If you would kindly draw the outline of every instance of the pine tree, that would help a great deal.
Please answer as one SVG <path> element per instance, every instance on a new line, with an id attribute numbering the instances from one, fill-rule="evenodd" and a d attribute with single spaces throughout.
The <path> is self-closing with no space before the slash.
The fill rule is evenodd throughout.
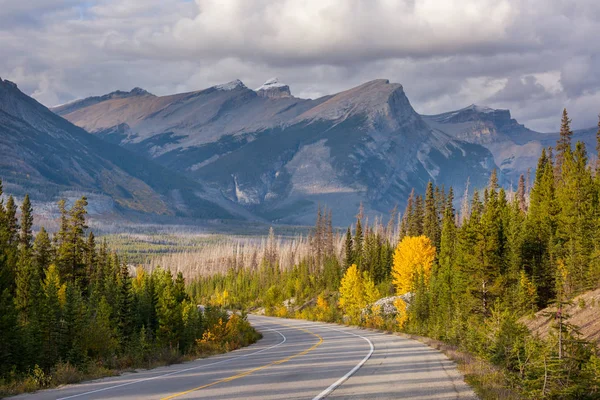
<path id="1" fill-rule="evenodd" d="M 13 196 L 9 196 L 6 205 L 5 217 L 7 222 L 8 240 L 8 244 L 11 246 L 16 246 L 18 242 L 19 234 L 19 226 L 17 216 L 17 208 Z"/>
<path id="2" fill-rule="evenodd" d="M 357 219 L 354 238 L 353 243 L 353 260 L 356 265 L 360 268 L 362 262 L 363 250 L 363 239 L 364 241 L 363 233 L 362 224 L 360 219 Z"/>
<path id="3" fill-rule="evenodd" d="M 565 154 L 567 151 L 571 151 L 571 142 L 573 133 L 570 127 L 571 121 L 568 116 L 566 108 L 563 111 L 561 123 L 560 133 L 560 137 L 557 141 L 556 148 L 556 154 L 554 174 L 556 180 L 560 180 L 563 163 L 565 158 Z"/>
<path id="4" fill-rule="evenodd" d="M 436 248 L 439 248 L 440 232 L 440 224 L 438 218 L 438 213 L 434 191 L 432 182 L 430 181 L 427 187 L 425 199 L 425 209 L 423 229 L 423 234 L 428 237 Z"/>
<path id="5" fill-rule="evenodd" d="M 133 303 L 131 279 L 126 263 L 122 263 L 119 270 L 118 289 L 119 290 L 118 297 L 117 315 L 118 323 L 118 328 L 122 344 L 127 345 L 130 337 L 133 332 L 132 303 Z"/>
<path id="6" fill-rule="evenodd" d="M 51 261 L 53 257 L 52 250 L 52 244 L 49 236 L 46 230 L 42 226 L 35 238 L 35 241 L 33 247 L 33 254 L 34 262 L 37 268 L 37 272 L 38 276 L 42 277 L 44 275 L 44 271 L 50 266 Z"/>
<path id="7" fill-rule="evenodd" d="M 491 191 L 495 191 L 499 188 L 498 181 L 497 170 L 495 167 L 492 171 L 489 181 L 488 185 L 488 189 L 491 193 Z"/>
<path id="8" fill-rule="evenodd" d="M 73 207 L 67 212 L 64 206 L 64 201 L 59 202 L 59 207 L 61 210 L 61 228 L 58 235 L 59 239 L 58 260 L 60 264 L 61 276 L 64 281 L 75 282 L 86 290 L 87 281 L 85 283 L 86 274 L 84 261 L 85 247 L 84 234 L 87 227 L 85 218 L 87 213 L 86 208 L 88 203 L 86 197 L 83 197 L 74 203 Z"/>
<path id="9" fill-rule="evenodd" d="M 525 179 L 523 174 L 521 174 L 519 180 L 518 187 L 516 195 L 518 203 L 519 209 L 523 212 L 527 212 L 526 195 Z"/>
<path id="10" fill-rule="evenodd" d="M 416 197 L 414 206 L 412 214 L 409 217 L 408 236 L 419 236 L 423 235 L 424 212 L 424 208 L 423 199 L 421 195 L 417 195 Z"/>
<path id="11" fill-rule="evenodd" d="M 41 365 L 48 368 L 55 363 L 59 356 L 59 349 L 62 348 L 62 336 L 59 322 L 62 316 L 62 312 L 59 297 L 59 292 L 61 288 L 60 276 L 56 267 L 52 264 L 46 271 L 44 282 L 42 288 L 43 295 L 42 299 L 43 311 L 41 322 L 42 344 Z"/>
<path id="12" fill-rule="evenodd" d="M 30 249 L 32 245 L 33 236 L 32 232 L 33 220 L 33 210 L 31 204 L 30 199 L 28 194 L 26 194 L 23 202 L 21 208 L 20 240 L 21 247 L 25 249 Z"/>
<path id="13" fill-rule="evenodd" d="M 528 275 L 532 277 L 534 283 L 537 287 L 539 306 L 544 308 L 554 296 L 553 249 L 555 249 L 558 207 L 555 190 L 554 169 L 552 159 L 548 157 L 546 151 L 542 149 L 542 153 L 538 162 L 534 184 L 531 193 L 525 228 L 526 234 L 525 241 L 523 245 L 523 255 Z"/>
<path id="14" fill-rule="evenodd" d="M 345 238 L 344 255 L 344 271 L 351 265 L 354 263 L 353 252 L 354 254 L 353 245 L 352 235 L 351 232 L 350 227 L 348 227 Z"/>

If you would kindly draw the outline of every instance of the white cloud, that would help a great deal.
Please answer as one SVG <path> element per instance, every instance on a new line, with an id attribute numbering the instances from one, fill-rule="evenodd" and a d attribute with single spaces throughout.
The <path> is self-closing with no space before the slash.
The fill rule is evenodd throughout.
<path id="1" fill-rule="evenodd" d="M 519 121 L 536 129 L 547 130 L 557 128 L 561 107 L 568 106 L 576 127 L 593 126 L 600 107 L 600 42 L 591 38 L 600 37 L 600 4 L 595 0 L 579 0 L 575 3 L 558 0 L 199 0 L 193 2 L 180 0 L 0 0 L 0 49 L 0 76 L 16 81 L 26 91 L 48 106 L 81 97 L 140 86 L 158 94 L 193 90 L 240 78 L 250 87 L 258 87 L 267 77 L 278 76 L 289 84 L 296 95 L 312 97 L 333 93 L 374 78 L 386 78 L 403 84 L 415 108 L 421 113 L 436 113 L 477 103 L 510 108 Z"/>

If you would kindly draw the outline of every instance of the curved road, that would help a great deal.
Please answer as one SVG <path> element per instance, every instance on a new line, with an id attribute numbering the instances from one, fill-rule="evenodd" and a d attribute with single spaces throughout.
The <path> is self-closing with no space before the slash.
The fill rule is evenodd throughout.
<path id="1" fill-rule="evenodd" d="M 177 365 L 92 381 L 15 397 L 19 399 L 197 399 L 323 399 L 428 399 L 476 399 L 474 393 L 465 383 L 453 363 L 441 353 L 413 340 L 380 333 L 322 323 L 257 316 L 249 316 L 250 321 L 265 336 L 257 344 L 230 353 Z"/>

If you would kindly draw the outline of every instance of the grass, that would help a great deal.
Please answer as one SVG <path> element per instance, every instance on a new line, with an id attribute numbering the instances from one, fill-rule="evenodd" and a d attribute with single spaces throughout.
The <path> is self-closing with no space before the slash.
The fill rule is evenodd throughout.
<path id="1" fill-rule="evenodd" d="M 252 332 L 247 332 L 243 340 L 239 341 L 236 346 L 222 345 L 199 348 L 198 352 L 182 355 L 171 349 L 166 348 L 153 353 L 151 357 L 144 360 L 136 360 L 129 356 L 125 356 L 111 360 L 111 369 L 101 362 L 95 362 L 91 361 L 79 367 L 73 365 L 67 362 L 58 363 L 48 374 L 37 366 L 24 375 L 13 374 L 9 379 L 0 379 L 0 398 L 46 389 L 56 388 L 64 385 L 119 375 L 124 372 L 134 372 L 141 369 L 147 370 L 159 367 L 182 363 L 225 353 L 255 343 L 263 336 L 252 328 Z"/>

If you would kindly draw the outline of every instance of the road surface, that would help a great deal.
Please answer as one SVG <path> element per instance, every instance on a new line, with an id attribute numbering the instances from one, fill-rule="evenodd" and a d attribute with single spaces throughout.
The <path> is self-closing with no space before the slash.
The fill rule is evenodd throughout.
<path id="1" fill-rule="evenodd" d="M 249 316 L 250 321 L 265 336 L 257 344 L 230 353 L 191 362 L 82 383 L 15 397 L 19 399 L 75 399 L 119 399 L 123 400 L 144 399 L 261 399 L 359 399 L 409 399 L 413 400 L 476 399 L 474 393 L 464 382 L 454 364 L 441 353 L 416 341 L 396 336 L 329 324 L 256 316 Z"/>

